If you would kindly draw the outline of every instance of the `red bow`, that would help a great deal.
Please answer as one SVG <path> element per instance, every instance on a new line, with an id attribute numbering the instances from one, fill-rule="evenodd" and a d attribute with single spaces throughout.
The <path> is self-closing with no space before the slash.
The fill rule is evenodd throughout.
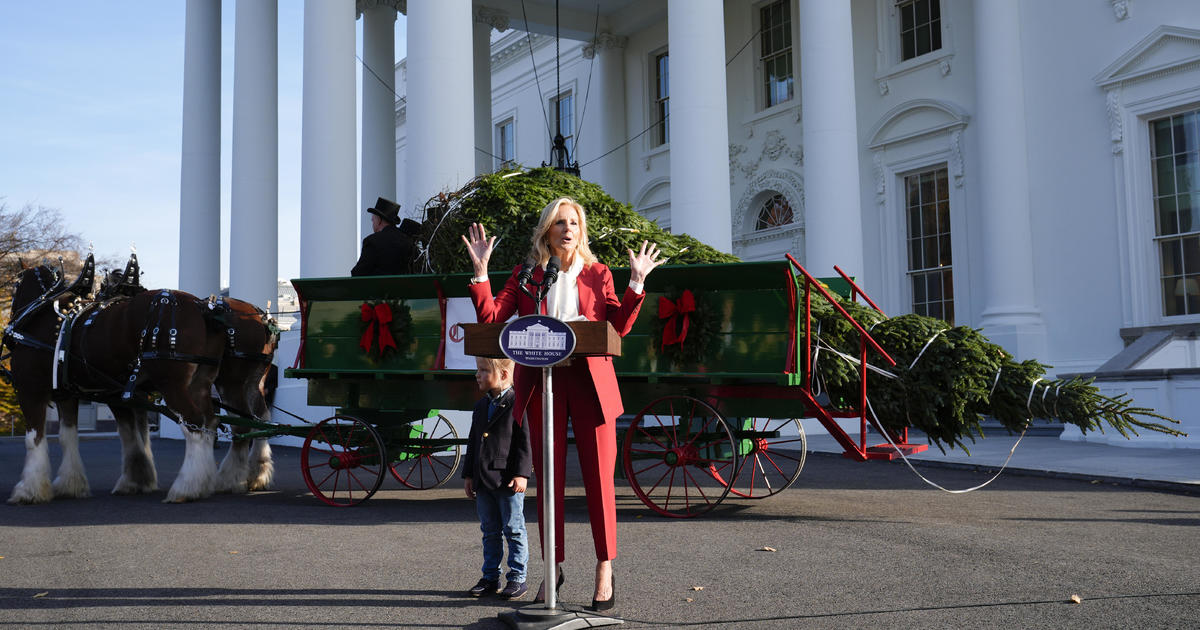
<path id="1" fill-rule="evenodd" d="M 367 303 L 360 305 L 362 322 L 366 322 L 367 327 L 360 340 L 359 346 L 369 354 L 377 329 L 379 337 L 378 344 L 380 357 L 388 347 L 395 349 L 397 347 L 390 330 L 389 325 L 393 318 L 391 308 L 385 303 L 378 304 L 373 307 Z"/>
<path id="2" fill-rule="evenodd" d="M 688 330 L 690 318 L 689 314 L 695 311 L 696 306 L 694 296 L 690 290 L 684 290 L 678 300 L 674 302 L 665 297 L 659 297 L 658 314 L 659 319 L 668 319 L 664 327 L 662 344 L 661 348 L 665 350 L 665 346 L 677 343 L 681 345 L 686 338 Z M 682 316 L 682 323 L 678 327 L 680 332 L 676 333 L 678 316 Z"/>

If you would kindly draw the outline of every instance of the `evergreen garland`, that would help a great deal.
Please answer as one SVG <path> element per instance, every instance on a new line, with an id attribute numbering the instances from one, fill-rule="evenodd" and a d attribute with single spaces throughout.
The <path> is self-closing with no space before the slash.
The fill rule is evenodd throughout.
<path id="1" fill-rule="evenodd" d="M 710 247 L 685 234 L 672 234 L 606 194 L 600 186 L 577 177 L 548 168 L 537 168 L 526 171 L 518 170 L 479 176 L 459 190 L 432 198 L 425 206 L 421 241 L 425 250 L 417 264 L 422 273 L 448 273 L 471 272 L 470 262 L 461 239 L 471 223 L 480 223 L 489 235 L 498 237 L 490 263 L 491 271 L 509 270 L 521 264 L 529 253 L 532 234 L 543 208 L 556 197 L 569 196 L 585 208 L 588 226 L 589 246 L 600 262 L 610 267 L 628 267 L 628 249 L 637 252 L 643 240 L 657 243 L 669 265 L 736 262 L 738 258 Z"/>

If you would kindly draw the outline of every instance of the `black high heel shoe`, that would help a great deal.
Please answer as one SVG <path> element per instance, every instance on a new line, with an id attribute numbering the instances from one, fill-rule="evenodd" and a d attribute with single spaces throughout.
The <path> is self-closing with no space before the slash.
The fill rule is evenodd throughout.
<path id="1" fill-rule="evenodd" d="M 614 571 L 610 578 L 611 588 L 612 592 L 610 598 L 606 600 L 598 600 L 593 598 L 591 606 L 585 608 L 588 610 L 594 612 L 602 612 L 610 610 L 614 608 L 616 599 L 615 594 L 615 573 Z"/>
<path id="2" fill-rule="evenodd" d="M 556 581 L 556 592 L 562 587 L 565 581 L 565 577 L 563 568 L 561 564 L 556 564 L 556 571 L 557 576 Z M 535 596 L 534 603 L 545 603 L 544 586 L 544 580 L 543 583 L 539 588 L 540 595 Z"/>

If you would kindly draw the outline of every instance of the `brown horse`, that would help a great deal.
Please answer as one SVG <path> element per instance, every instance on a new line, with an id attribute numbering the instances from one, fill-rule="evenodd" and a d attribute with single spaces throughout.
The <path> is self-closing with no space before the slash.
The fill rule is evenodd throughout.
<path id="1" fill-rule="evenodd" d="M 235 298 L 210 298 L 208 305 L 225 328 L 226 346 L 215 384 L 222 406 L 235 415 L 254 418 L 265 422 L 270 420 L 270 403 L 275 387 L 271 370 L 273 355 L 278 343 L 278 330 L 268 314 L 249 303 Z M 247 430 L 234 426 L 235 436 L 229 451 L 220 466 L 217 483 L 217 492 L 244 492 L 268 488 L 272 482 L 274 470 L 270 448 L 266 438 L 257 438 L 248 446 L 236 437 Z"/>
<path id="2" fill-rule="evenodd" d="M 121 299 L 79 306 L 77 299 L 91 290 L 90 275 L 85 292 L 69 286 L 53 270 L 43 266 L 23 271 L 13 293 L 12 322 L 5 332 L 5 343 L 11 350 L 12 379 L 27 424 L 26 461 L 21 480 L 14 489 L 9 503 L 37 503 L 49 501 L 54 496 L 86 496 L 89 492 L 77 445 L 77 406 L 80 398 L 109 403 L 121 429 L 126 468 L 114 493 L 144 492 L 157 488 L 148 439 L 148 423 L 133 410 L 147 405 L 156 393 L 182 424 L 187 442 L 184 463 L 165 500 L 169 502 L 184 502 L 208 496 L 216 489 L 216 464 L 211 452 L 217 425 L 211 393 L 225 345 L 224 331 L 218 327 L 204 301 L 182 291 L 149 291 Z M 53 399 L 61 416 L 60 441 L 64 454 L 58 477 L 52 485 L 45 430 L 46 408 Z M 142 443 L 141 452 L 126 448 L 128 444 Z M 61 351 L 67 360 L 56 362 L 52 358 Z"/>

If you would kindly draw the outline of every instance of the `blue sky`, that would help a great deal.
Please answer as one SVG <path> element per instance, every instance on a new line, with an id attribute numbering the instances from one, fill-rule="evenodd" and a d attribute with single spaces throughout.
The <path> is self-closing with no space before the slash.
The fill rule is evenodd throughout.
<path id="1" fill-rule="evenodd" d="M 185 0 L 55 0 L 51 2 L 0 0 L 0 199 L 12 209 L 31 204 L 60 209 L 67 228 L 93 244 L 98 255 L 124 260 L 135 243 L 148 287 L 176 287 L 178 279 L 180 152 L 182 121 L 182 84 L 185 16 Z M 292 278 L 299 274 L 300 111 L 303 3 L 299 0 L 279 0 L 279 26 L 280 222 L 279 277 Z M 229 168 L 235 2 L 222 0 L 222 128 L 222 284 L 228 284 Z M 397 21 L 397 57 L 404 56 L 404 16 Z"/>

